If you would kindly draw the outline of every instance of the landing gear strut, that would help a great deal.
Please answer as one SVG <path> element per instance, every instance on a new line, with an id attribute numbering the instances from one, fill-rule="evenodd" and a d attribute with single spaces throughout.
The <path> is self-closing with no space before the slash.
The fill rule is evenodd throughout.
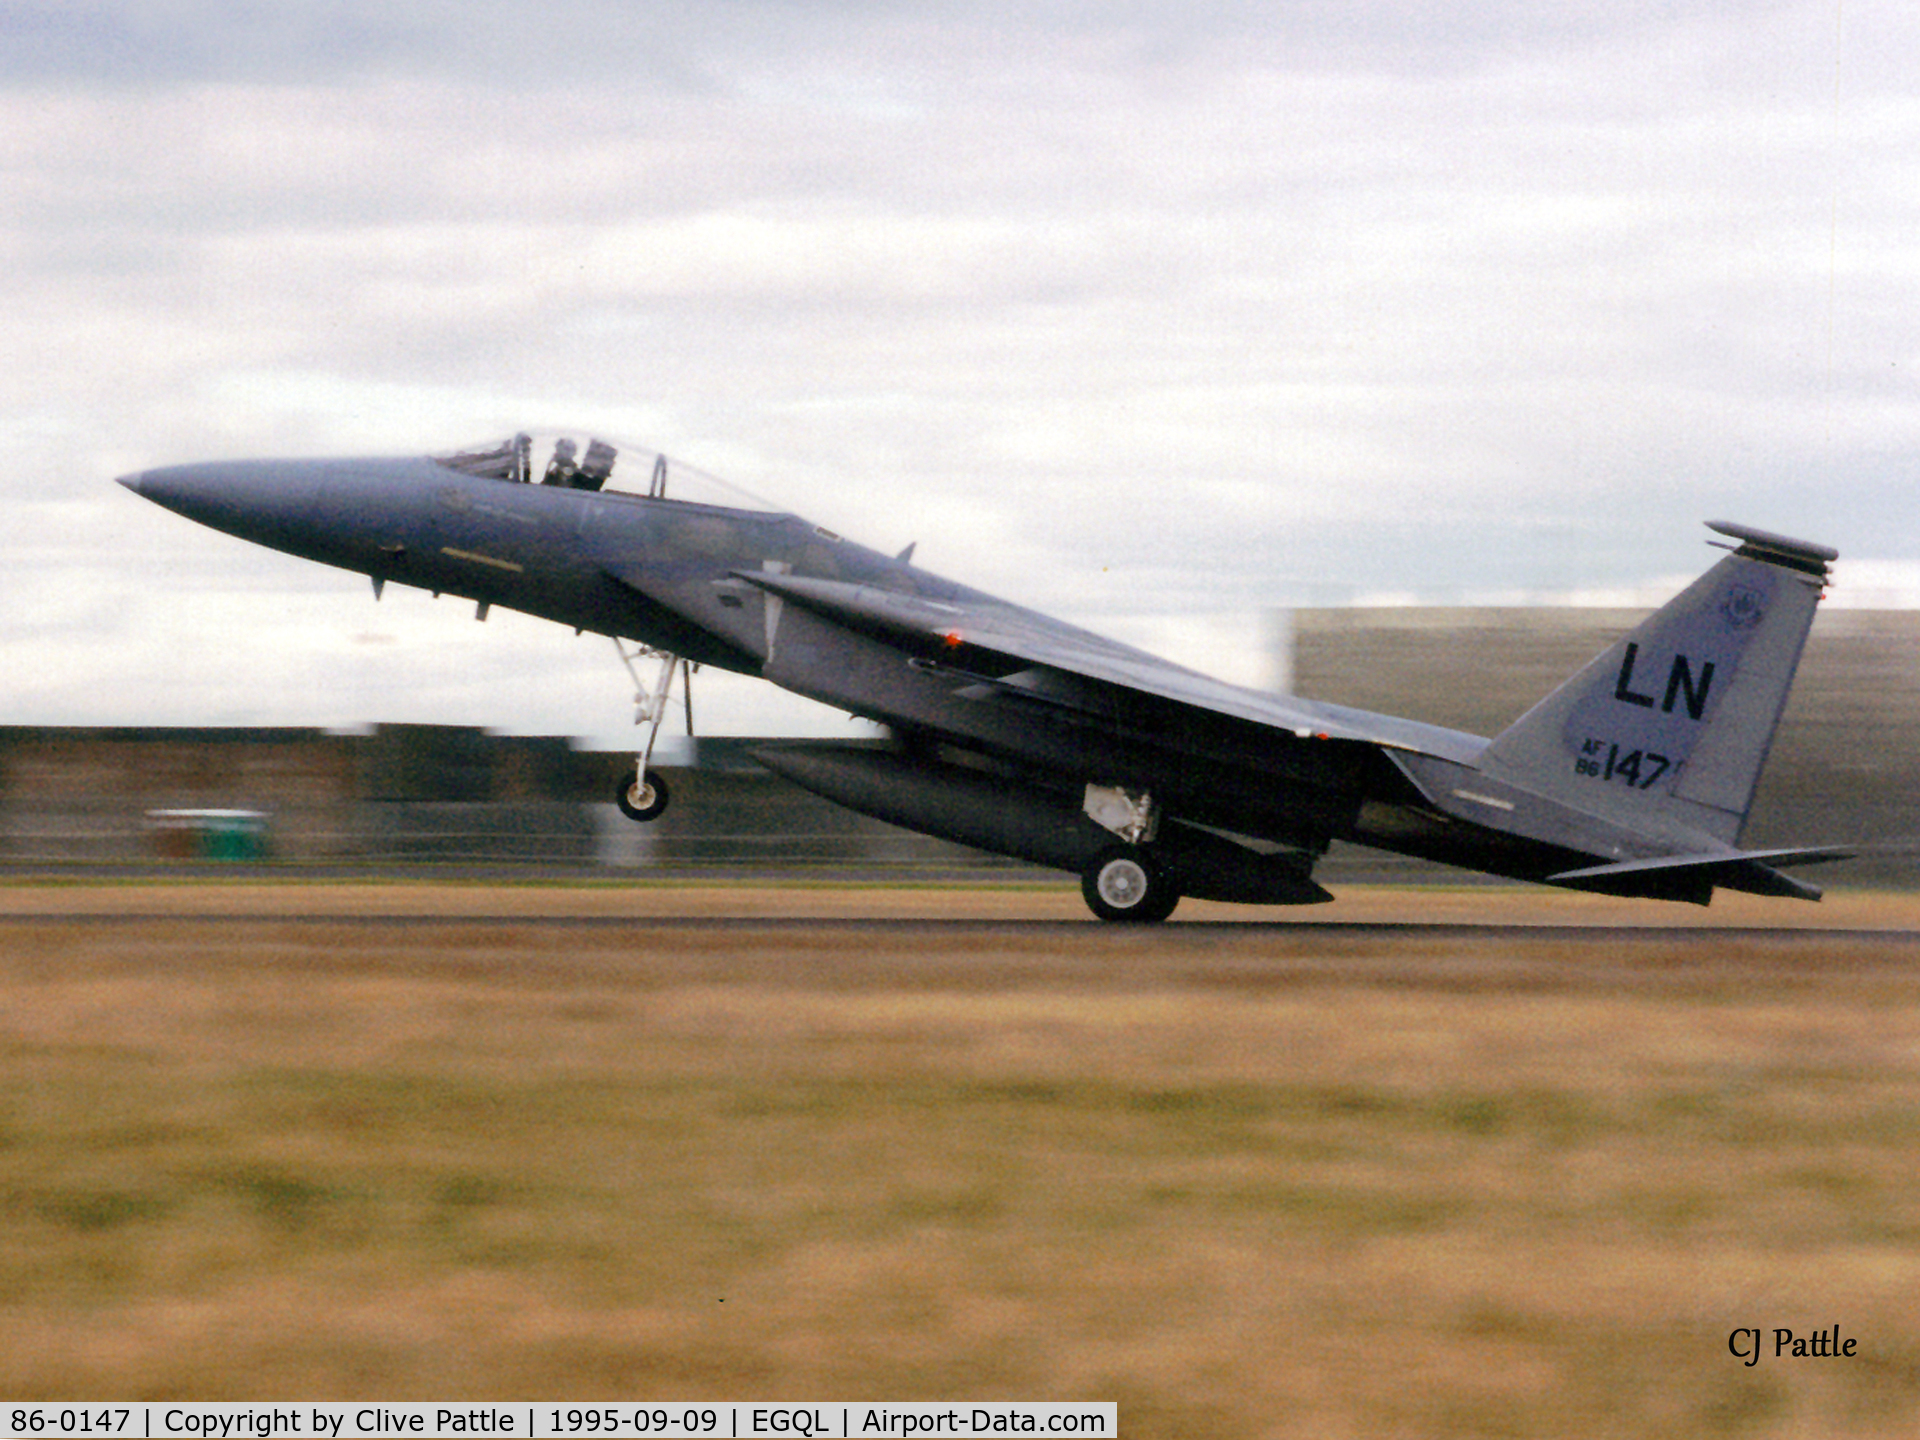
<path id="1" fill-rule="evenodd" d="M 1136 923 L 1157 923 L 1169 918 L 1180 898 L 1178 888 L 1143 848 L 1129 845 L 1112 847 L 1096 856 L 1082 876 L 1083 895 L 1090 909 L 1102 920 Z"/>
<path id="2" fill-rule="evenodd" d="M 618 807 L 629 819 L 644 823 L 657 818 L 667 808 L 671 794 L 662 776 L 648 767 L 669 703 L 676 673 L 681 676 L 688 735 L 693 734 L 690 689 L 691 663 L 669 653 L 638 645 L 631 653 L 617 637 L 615 647 L 635 684 L 635 724 L 648 726 L 644 745 L 636 753 L 633 776 L 620 782 L 614 799 Z M 642 680 L 635 662 L 649 659 L 661 662 L 654 684 L 649 688 Z"/>

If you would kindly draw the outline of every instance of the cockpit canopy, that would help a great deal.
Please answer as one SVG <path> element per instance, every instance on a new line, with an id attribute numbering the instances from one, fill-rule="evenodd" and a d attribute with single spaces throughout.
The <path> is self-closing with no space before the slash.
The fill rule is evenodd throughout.
<path id="1" fill-rule="evenodd" d="M 617 445 L 593 436 L 582 440 L 567 434 L 521 432 L 506 440 L 478 445 L 431 457 L 437 463 L 468 475 L 510 483 L 531 484 L 775 513 L 779 507 L 692 466 L 644 448 Z"/>

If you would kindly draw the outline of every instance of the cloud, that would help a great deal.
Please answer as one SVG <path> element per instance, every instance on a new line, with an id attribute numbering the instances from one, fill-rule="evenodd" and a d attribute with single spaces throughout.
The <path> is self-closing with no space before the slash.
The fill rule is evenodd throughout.
<path id="1" fill-rule="evenodd" d="M 1234 614 L 1395 590 L 1430 597 L 1627 587 L 1697 565 L 1700 519 L 1720 515 L 1837 544 L 1852 559 L 1911 560 L 1915 350 L 1906 318 L 1920 309 L 1915 21 L 1886 3 L 1436 7 L 1147 3 L 986 9 L 952 4 L 81 4 L 0 6 L 0 251 L 11 285 L 0 372 L 13 501 L 32 538 L 9 542 L 15 665 L 68 674 L 53 639 L 96 664 L 165 633 L 223 715 L 292 701 L 220 668 L 234 636 L 178 597 L 217 589 L 315 671 L 379 674 L 390 705 L 454 692 L 396 680 L 442 637 L 392 622 L 394 672 L 256 601 L 360 582 L 254 556 L 107 487 L 115 473 L 190 457 L 434 450 L 527 426 L 575 423 L 676 453 L 883 549 L 916 541 L 933 569 L 1100 627 L 1109 616 L 1145 635 L 1234 635 Z M 43 605 L 43 594 L 116 596 L 115 607 Z M 534 665 L 492 625 L 469 638 Z M 470 712 L 498 703 L 473 666 Z"/>

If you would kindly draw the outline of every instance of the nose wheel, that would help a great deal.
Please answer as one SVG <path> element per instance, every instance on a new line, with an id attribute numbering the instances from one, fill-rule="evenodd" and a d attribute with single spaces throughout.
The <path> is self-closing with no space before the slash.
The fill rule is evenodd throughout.
<path id="1" fill-rule="evenodd" d="M 1178 889 L 1142 847 L 1117 846 L 1103 852 L 1090 863 L 1082 877 L 1083 896 L 1092 912 L 1104 921 L 1156 924 L 1169 918 L 1180 898 Z"/>
<path id="2" fill-rule="evenodd" d="M 631 652 L 616 638 L 615 646 L 636 687 L 635 724 L 647 727 L 645 744 L 636 752 L 633 774 L 619 783 L 614 803 L 627 818 L 641 824 L 658 818 L 668 806 L 671 792 L 663 778 L 648 764 L 669 706 L 675 675 L 681 676 L 688 735 L 693 734 L 690 689 L 691 664 L 674 655 L 642 646 Z M 635 662 L 649 659 L 661 662 L 653 685 L 643 683 Z"/>
<path id="3" fill-rule="evenodd" d="M 623 814 L 630 820 L 641 823 L 652 821 L 665 811 L 670 799 L 670 791 L 664 779 L 656 771 L 646 770 L 642 779 L 638 776 L 622 780 L 616 792 L 615 803 Z"/>

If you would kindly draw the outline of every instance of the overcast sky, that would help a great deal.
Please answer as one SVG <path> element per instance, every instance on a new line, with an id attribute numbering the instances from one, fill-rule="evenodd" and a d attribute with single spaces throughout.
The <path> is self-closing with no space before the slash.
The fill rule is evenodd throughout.
<path id="1" fill-rule="evenodd" d="M 748 3 L 0 0 L 0 232 L 8 305 L 0 346 L 8 512 L 1 631 L 10 723 L 466 723 L 622 741 L 629 685 L 605 640 L 391 587 L 377 608 L 366 582 L 206 532 L 110 484 L 117 473 L 205 457 L 436 451 L 534 426 L 575 425 L 682 456 L 878 548 L 916 542 L 928 568 L 1249 682 L 1265 673 L 1260 617 L 1276 607 L 1407 597 L 1432 602 L 1646 597 L 1707 563 L 1701 520 L 1725 517 L 1838 546 L 1844 558 L 1832 604 L 1919 600 L 1920 16 L 1909 3 L 1368 3 Z M 700 717 L 718 731 L 823 730 L 843 722 L 773 704 L 764 685 L 708 684 Z"/>

